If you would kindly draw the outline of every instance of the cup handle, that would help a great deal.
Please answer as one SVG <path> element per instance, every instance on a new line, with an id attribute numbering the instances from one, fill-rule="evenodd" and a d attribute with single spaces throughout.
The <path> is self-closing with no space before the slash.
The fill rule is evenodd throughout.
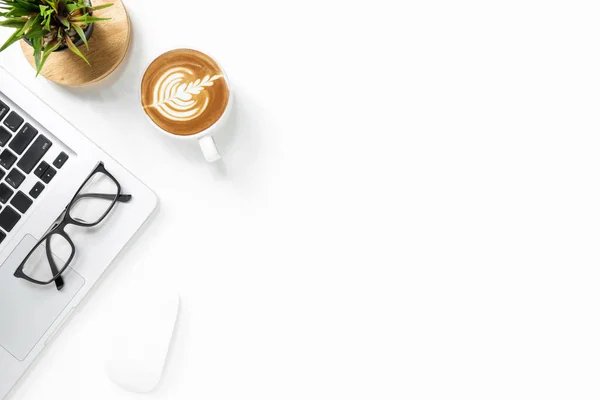
<path id="1" fill-rule="evenodd" d="M 208 135 L 198 140 L 202 151 L 207 161 L 211 163 L 220 160 L 221 156 L 217 148 L 212 136 Z"/>

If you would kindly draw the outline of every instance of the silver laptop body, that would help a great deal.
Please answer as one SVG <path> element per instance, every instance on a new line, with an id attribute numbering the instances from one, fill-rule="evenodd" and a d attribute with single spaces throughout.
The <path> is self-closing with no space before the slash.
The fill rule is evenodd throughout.
<path id="1" fill-rule="evenodd" d="M 4 399 L 48 343 L 109 266 L 111 262 L 153 212 L 158 200 L 151 190 L 73 127 L 0 67 L 0 203 L 0 277 L 0 399 Z M 61 214 L 85 180 L 100 162 L 121 183 L 123 193 L 133 196 L 128 203 L 117 203 L 109 215 L 96 227 L 87 229 L 71 225 L 66 229 L 76 248 L 76 255 L 63 277 L 64 287 L 59 291 L 54 284 L 43 286 L 15 278 L 14 273 L 28 253 Z"/>

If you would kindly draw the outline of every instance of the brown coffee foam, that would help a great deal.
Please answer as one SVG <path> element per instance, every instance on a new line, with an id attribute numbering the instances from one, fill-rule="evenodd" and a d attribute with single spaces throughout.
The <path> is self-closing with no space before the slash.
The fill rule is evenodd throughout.
<path id="1" fill-rule="evenodd" d="M 152 62 L 146 71 L 142 80 L 141 93 L 141 102 L 146 114 L 162 129 L 173 134 L 185 136 L 200 133 L 212 126 L 222 117 L 228 104 L 230 95 L 228 86 L 222 71 L 217 62 L 205 54 L 195 50 L 187 49 L 179 49 L 165 53 Z"/>

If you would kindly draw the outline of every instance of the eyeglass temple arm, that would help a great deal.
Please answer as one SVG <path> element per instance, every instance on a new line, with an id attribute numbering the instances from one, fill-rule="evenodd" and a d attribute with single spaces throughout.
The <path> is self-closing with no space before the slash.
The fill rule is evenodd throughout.
<path id="1" fill-rule="evenodd" d="M 48 261 L 50 265 L 51 273 L 52 271 L 53 276 L 57 276 L 59 273 L 58 268 L 57 268 L 53 259 L 50 247 L 50 240 L 49 237 L 46 241 L 46 253 Z M 54 282 L 58 291 L 62 290 L 64 286 L 64 281 L 62 277 L 58 276 L 55 280 Z"/>
<path id="2" fill-rule="evenodd" d="M 87 193 L 85 194 L 81 194 L 75 197 L 74 201 L 76 201 L 83 198 L 95 198 L 107 200 L 111 200 L 111 202 L 114 198 L 114 195 L 97 193 Z M 132 198 L 132 196 L 127 194 L 123 194 L 118 196 L 117 201 L 125 203 L 129 202 Z"/>

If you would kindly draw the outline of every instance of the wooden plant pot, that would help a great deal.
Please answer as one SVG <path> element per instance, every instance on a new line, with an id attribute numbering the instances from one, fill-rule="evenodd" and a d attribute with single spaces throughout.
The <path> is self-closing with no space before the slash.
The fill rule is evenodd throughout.
<path id="1" fill-rule="evenodd" d="M 69 86 L 85 86 L 101 81 L 117 69 L 124 59 L 129 49 L 131 34 L 130 22 L 125 8 L 121 0 L 92 0 L 95 6 L 102 5 L 108 3 L 114 3 L 112 7 L 94 11 L 94 17 L 110 18 L 110 20 L 93 23 L 93 32 L 89 41 L 89 51 L 82 45 L 77 48 L 86 56 L 91 65 L 90 67 L 78 56 L 67 50 L 52 53 L 43 68 L 40 75 L 58 84 Z M 24 41 L 21 41 L 21 48 L 30 65 L 35 69 L 35 61 L 33 55 L 33 48 Z"/>

